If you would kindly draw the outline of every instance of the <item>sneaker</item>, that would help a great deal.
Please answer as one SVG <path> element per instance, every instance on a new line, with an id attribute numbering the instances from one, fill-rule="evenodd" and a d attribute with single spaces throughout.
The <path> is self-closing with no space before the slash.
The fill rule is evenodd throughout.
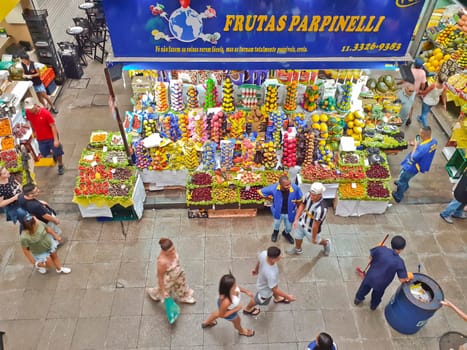
<path id="1" fill-rule="evenodd" d="M 60 270 L 56 270 L 57 273 L 69 274 L 71 272 L 71 268 L 65 267 L 62 266 Z"/>
<path id="2" fill-rule="evenodd" d="M 294 247 L 295 248 L 292 248 L 288 250 L 286 250 L 286 253 L 290 255 L 300 255 L 304 252 L 303 251 L 302 249 L 298 249 Z"/>
<path id="3" fill-rule="evenodd" d="M 36 268 L 39 273 L 41 274 L 45 274 L 47 273 L 47 269 L 44 267 L 38 267 Z"/>
<path id="4" fill-rule="evenodd" d="M 58 110 L 54 107 L 53 106 L 50 110 L 52 113 L 57 114 L 58 114 Z"/>
<path id="5" fill-rule="evenodd" d="M 377 309 L 377 306 L 370 306 L 370 309 L 373 311 Z"/>
<path id="6" fill-rule="evenodd" d="M 58 168 L 58 175 L 63 175 L 65 171 L 64 167 L 63 165 L 59 165 Z"/>
<path id="7" fill-rule="evenodd" d="M 467 215 L 464 213 L 463 212 L 460 216 L 456 215 L 452 215 L 453 218 L 462 219 L 467 219 Z"/>
<path id="8" fill-rule="evenodd" d="M 327 241 L 327 243 L 324 247 L 324 254 L 325 256 L 329 256 L 331 247 L 331 243 L 329 239 L 325 240 Z"/>
<path id="9" fill-rule="evenodd" d="M 453 220 L 452 220 L 451 216 L 446 216 L 446 217 L 441 214 L 440 215 L 440 216 L 445 222 L 449 224 L 453 224 Z"/>

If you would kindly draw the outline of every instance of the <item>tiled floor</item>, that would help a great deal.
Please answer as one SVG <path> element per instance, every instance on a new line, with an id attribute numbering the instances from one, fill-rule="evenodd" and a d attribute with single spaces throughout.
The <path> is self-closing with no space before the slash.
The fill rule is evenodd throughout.
<path id="1" fill-rule="evenodd" d="M 250 274 L 258 252 L 270 246 L 271 218 L 267 211 L 254 218 L 230 219 L 188 219 L 186 210 L 146 210 L 141 222 L 98 222 L 93 219 L 81 219 L 75 205 L 71 203 L 74 179 L 77 174 L 77 162 L 92 129 L 118 130 L 107 106 L 92 106 L 93 96 L 107 93 L 100 64 L 91 64 L 84 77 L 91 78 L 87 89 L 65 88 L 58 102 L 60 111 L 57 122 L 64 145 L 66 172 L 63 176 L 56 175 L 56 169 L 36 168 L 37 180 L 45 198 L 58 208 L 64 234 L 70 241 L 58 252 L 62 261 L 74 271 L 69 275 L 61 275 L 51 272 L 43 276 L 34 271 L 23 255 L 19 246 L 17 228 L 10 224 L 3 224 L 0 236 L 0 330 L 6 331 L 5 340 L 7 350 L 53 349 L 305 349 L 307 344 L 321 330 L 333 335 L 340 349 L 359 350 L 368 349 L 438 349 L 439 336 L 448 331 L 467 332 L 466 324 L 450 310 L 440 309 L 416 335 L 406 336 L 394 331 L 385 320 L 383 309 L 398 286 L 397 280 L 386 290 L 382 306 L 371 312 L 366 301 L 362 307 L 355 307 L 352 300 L 360 282 L 354 268 L 366 265 L 369 248 L 379 242 L 386 233 L 405 235 L 408 245 L 403 257 L 409 270 L 415 271 L 421 263 L 421 271 L 439 282 L 447 297 L 467 311 L 467 221 L 449 225 L 440 219 L 439 212 L 450 199 L 451 188 L 444 167 L 446 161 L 439 151 L 430 174 L 414 177 L 406 199 L 400 204 L 391 206 L 385 214 L 346 218 L 329 215 L 322 234 L 333 241 L 331 255 L 325 258 L 318 247 L 304 243 L 304 254 L 298 257 L 284 256 L 280 264 L 280 287 L 298 296 L 297 301 L 288 305 L 269 305 L 257 319 L 241 315 L 244 325 L 257 330 L 253 338 L 238 337 L 230 323 L 221 319 L 215 328 L 202 330 L 200 324 L 215 307 L 218 280 L 231 269 L 241 286 L 255 290 L 255 280 Z M 155 263 L 159 252 L 158 239 L 163 236 L 170 237 L 175 243 L 198 301 L 195 305 L 181 305 L 182 315 L 172 327 L 167 323 L 163 305 L 154 302 L 146 296 L 144 289 L 155 284 Z M 121 113 L 129 108 L 129 93 L 119 82 L 116 86 Z M 404 154 L 389 157 L 393 176 L 399 169 L 399 163 Z M 437 128 L 435 134 L 442 146 L 447 140 Z M 281 238 L 277 244 L 283 251 L 291 246 Z M 408 131 L 409 139 L 418 132 L 414 124 Z"/>

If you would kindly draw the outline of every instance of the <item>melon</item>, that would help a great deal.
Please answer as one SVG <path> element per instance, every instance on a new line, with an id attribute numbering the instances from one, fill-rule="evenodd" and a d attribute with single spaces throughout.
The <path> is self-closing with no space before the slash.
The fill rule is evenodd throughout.
<path id="1" fill-rule="evenodd" d="M 375 79 L 371 78 L 367 81 L 366 85 L 370 90 L 374 90 L 376 88 L 377 82 Z"/>
<path id="2" fill-rule="evenodd" d="M 381 81 L 379 82 L 378 82 L 376 86 L 376 90 L 377 90 L 382 93 L 387 93 L 389 90 L 388 86 L 385 83 Z"/>
<path id="3" fill-rule="evenodd" d="M 393 88 L 395 84 L 393 77 L 390 75 L 386 75 L 383 77 L 383 81 L 389 88 Z"/>

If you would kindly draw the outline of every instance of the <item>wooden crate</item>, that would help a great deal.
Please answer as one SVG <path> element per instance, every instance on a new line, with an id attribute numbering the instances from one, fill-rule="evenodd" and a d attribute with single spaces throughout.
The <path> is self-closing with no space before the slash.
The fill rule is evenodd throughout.
<path id="1" fill-rule="evenodd" d="M 220 218 L 241 217 L 255 217 L 257 214 L 257 209 L 220 209 L 214 210 L 216 209 L 211 209 L 209 210 L 208 211 L 208 218 Z"/>

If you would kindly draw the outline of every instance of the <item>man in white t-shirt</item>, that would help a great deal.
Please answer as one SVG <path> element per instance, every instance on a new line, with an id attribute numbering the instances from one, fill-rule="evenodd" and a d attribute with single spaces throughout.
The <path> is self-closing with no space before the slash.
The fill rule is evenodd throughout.
<path id="1" fill-rule="evenodd" d="M 279 274 L 277 263 L 281 258 L 281 250 L 275 246 L 271 246 L 266 250 L 259 253 L 257 263 L 255 269 L 252 270 L 252 274 L 258 276 L 256 285 L 257 287 L 257 292 L 254 299 L 244 308 L 243 313 L 249 315 L 255 316 L 259 314 L 261 310 L 255 305 L 268 305 L 270 301 L 274 296 L 274 303 L 289 303 L 296 300 L 295 296 L 286 293 L 278 288 Z"/>

